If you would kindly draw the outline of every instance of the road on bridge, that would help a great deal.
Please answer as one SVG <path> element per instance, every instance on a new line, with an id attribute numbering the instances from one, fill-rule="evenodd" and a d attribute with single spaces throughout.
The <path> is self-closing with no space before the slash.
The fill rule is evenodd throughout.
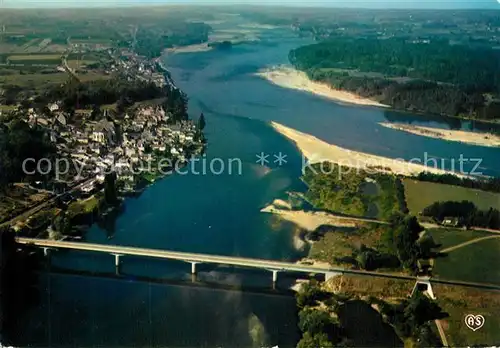
<path id="1" fill-rule="evenodd" d="M 493 290 L 500 290 L 500 285 L 485 283 L 467 282 L 463 281 L 424 277 L 419 277 L 407 275 L 350 269 L 338 267 L 320 267 L 304 265 L 288 262 L 228 256 L 182 252 L 114 245 L 106 245 L 78 242 L 56 241 L 42 239 L 20 238 L 16 238 L 17 242 L 24 245 L 31 245 L 43 248 L 65 249 L 69 249 L 94 252 L 100 252 L 122 256 L 127 255 L 167 259 L 176 260 L 191 263 L 203 263 L 218 264 L 262 269 L 272 271 L 283 271 L 307 273 L 320 274 L 332 274 L 337 273 L 388 278 L 393 279 L 417 281 L 418 280 L 428 280 L 433 283 L 440 284 L 463 286 Z"/>

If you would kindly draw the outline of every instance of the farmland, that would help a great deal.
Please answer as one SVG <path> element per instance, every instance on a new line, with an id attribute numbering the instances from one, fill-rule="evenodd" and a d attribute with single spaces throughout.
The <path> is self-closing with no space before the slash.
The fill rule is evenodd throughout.
<path id="1" fill-rule="evenodd" d="M 465 200 L 473 202 L 479 209 L 486 210 L 493 208 L 500 209 L 500 194 L 456 186 L 427 182 L 417 181 L 410 179 L 404 179 L 403 182 L 405 190 L 405 195 L 408 208 L 412 214 L 417 214 L 425 208 L 438 201 L 461 201 Z"/>
<path id="2" fill-rule="evenodd" d="M 490 236 L 493 234 L 487 232 L 472 230 L 468 230 L 448 228 L 437 228 L 433 229 L 428 229 L 427 232 L 431 234 L 436 243 L 441 245 L 441 249 L 445 249 L 451 247 L 479 238 Z"/>
<path id="3" fill-rule="evenodd" d="M 8 56 L 8 60 L 14 63 L 17 63 L 25 61 L 51 61 L 55 60 L 57 61 L 61 59 L 61 55 L 57 54 L 28 54 L 26 55 L 14 55 Z"/>
<path id="4" fill-rule="evenodd" d="M 478 346 L 492 346 L 500 343 L 500 318 L 498 314 L 500 311 L 500 292 L 494 291 L 481 290 L 457 286 L 433 285 L 433 289 L 440 305 L 449 315 L 449 317 L 441 320 L 449 344 L 453 347 Z M 464 317 L 469 314 L 480 314 L 484 316 L 485 320 L 485 324 L 480 330 L 474 331 L 467 328 L 464 322 Z"/>
<path id="5" fill-rule="evenodd" d="M 445 251 L 443 255 L 434 259 L 433 276 L 438 277 L 456 280 L 476 282 L 482 282 L 500 284 L 500 270 L 495 267 L 488 267 L 500 263 L 500 235 L 482 231 L 454 229 L 432 229 L 428 231 L 432 236 L 436 243 L 441 245 L 439 251 Z M 478 241 L 467 245 L 462 243 L 472 242 L 476 240 Z M 456 249 L 449 249 L 456 246 Z"/>

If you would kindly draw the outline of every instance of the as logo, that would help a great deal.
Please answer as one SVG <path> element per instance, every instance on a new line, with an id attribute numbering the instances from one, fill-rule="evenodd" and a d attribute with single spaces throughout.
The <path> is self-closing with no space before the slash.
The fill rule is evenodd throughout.
<path id="1" fill-rule="evenodd" d="M 474 331 L 476 331 L 481 328 L 484 324 L 485 323 L 485 319 L 482 315 L 478 315 L 468 314 L 465 318 L 465 323 L 468 328 Z"/>

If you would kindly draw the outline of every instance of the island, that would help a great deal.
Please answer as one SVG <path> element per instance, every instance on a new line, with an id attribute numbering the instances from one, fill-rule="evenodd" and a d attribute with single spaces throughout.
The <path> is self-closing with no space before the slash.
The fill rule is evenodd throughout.
<path id="1" fill-rule="evenodd" d="M 490 45 L 475 46 L 463 44 L 456 44 L 447 39 L 435 37 L 424 39 L 404 37 L 372 38 L 358 38 L 350 36 L 332 36 L 317 43 L 292 50 L 289 55 L 290 62 L 297 70 L 305 72 L 310 80 L 328 85 L 331 89 L 346 91 L 377 103 L 388 105 L 395 109 L 430 114 L 495 121 L 499 119 L 500 101 L 498 76 L 500 69 L 496 63 L 500 58 L 500 52 Z M 294 82 L 290 80 L 287 84 L 293 86 Z"/>

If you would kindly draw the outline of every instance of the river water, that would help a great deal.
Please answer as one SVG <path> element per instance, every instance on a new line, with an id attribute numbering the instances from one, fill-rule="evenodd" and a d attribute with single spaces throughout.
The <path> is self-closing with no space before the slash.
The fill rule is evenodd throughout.
<path id="1" fill-rule="evenodd" d="M 389 157 L 422 158 L 426 152 L 431 157 L 451 159 L 460 157 L 481 158 L 483 173 L 499 176 L 498 150 L 449 142 L 411 135 L 379 126 L 378 122 L 387 121 L 410 122 L 444 127 L 465 128 L 478 127 L 465 122 L 404 114 L 366 107 L 343 106 L 315 96 L 275 86 L 252 74 L 265 66 L 287 63 L 288 50 L 309 42 L 285 30 L 265 32 L 261 44 L 235 46 L 232 50 L 182 54 L 164 58 L 176 83 L 190 98 L 190 114 L 195 118 L 202 112 L 206 115 L 208 147 L 205 160 L 209 163 L 216 158 L 226 167 L 223 173 L 175 175 L 155 183 L 139 197 L 126 200 L 124 213 L 107 230 L 94 225 L 85 237 L 89 242 L 118 244 L 174 250 L 294 261 L 304 253 L 293 244 L 295 227 L 258 211 L 273 199 L 286 196 L 286 192 L 304 189 L 299 179 L 302 159 L 294 145 L 270 127 L 267 122 L 273 120 L 343 147 Z M 19 334 L 19 346 L 184 347 L 259 347 L 265 345 L 294 346 L 298 339 L 295 299 L 282 290 L 271 290 L 271 274 L 200 266 L 197 282 L 191 284 L 190 265 L 123 257 L 122 277 L 114 277 L 114 260 L 111 256 L 62 252 L 52 255 L 52 272 L 42 273 L 40 280 L 40 305 L 23 318 L 23 328 Z M 264 166 L 256 163 L 256 155 L 262 152 L 269 155 L 270 163 Z M 239 291 L 203 285 L 208 283 L 246 289 Z M 287 164 L 274 163 L 275 155 L 286 154 Z M 98 275 L 65 274 L 60 268 Z M 286 289 L 288 282 L 281 278 L 277 288 Z M 230 159 L 233 167 L 229 174 Z"/>

